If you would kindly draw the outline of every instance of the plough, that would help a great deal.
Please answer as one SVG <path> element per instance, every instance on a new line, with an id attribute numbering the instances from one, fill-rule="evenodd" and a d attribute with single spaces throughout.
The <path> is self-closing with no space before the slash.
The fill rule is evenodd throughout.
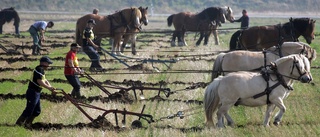
<path id="1" fill-rule="evenodd" d="M 122 124 L 125 125 L 126 121 L 126 115 L 131 115 L 138 116 L 138 120 L 134 120 L 131 125 L 134 128 L 138 128 L 142 127 L 142 124 L 140 120 L 142 119 L 146 120 L 149 124 L 152 122 L 154 122 L 153 117 L 153 116 L 148 114 L 144 114 L 143 112 L 145 108 L 145 104 L 143 107 L 140 113 L 132 112 L 128 111 L 124 108 L 123 110 L 113 109 L 108 110 L 103 108 L 92 105 L 77 101 L 67 94 L 63 89 L 58 88 L 55 90 L 60 92 L 56 92 L 60 94 L 61 94 L 75 106 L 92 122 L 93 122 L 96 120 L 90 116 L 83 108 L 84 107 L 85 107 L 98 110 L 103 111 L 103 114 L 98 117 L 100 117 L 104 118 L 107 114 L 112 113 L 114 113 L 116 122 L 116 127 L 120 128 L 119 127 L 118 116 L 117 114 L 122 114 L 123 116 Z"/>
<path id="2" fill-rule="evenodd" d="M 152 63 L 152 66 L 155 70 L 160 71 L 159 68 L 155 67 L 154 64 L 155 63 L 161 63 L 167 66 L 168 69 L 170 69 L 170 65 L 166 64 L 169 63 L 175 63 L 178 61 L 174 59 L 168 60 L 164 60 L 149 58 L 145 59 L 139 58 L 128 57 L 123 55 L 116 55 L 111 53 L 104 49 L 105 48 L 100 47 L 101 51 L 102 51 L 111 56 L 130 69 L 134 68 L 134 66 L 131 66 L 127 64 L 127 63 L 122 60 L 123 58 L 130 59 L 134 59 L 138 61 L 141 61 L 143 63 L 148 63 L 148 62 Z M 120 57 L 122 58 L 119 58 Z"/>
<path id="3" fill-rule="evenodd" d="M 109 85 L 103 86 L 97 81 L 88 74 L 89 73 L 83 72 L 82 76 L 86 77 L 89 80 L 96 86 L 109 96 L 112 94 L 104 87 L 115 89 L 120 89 L 118 90 L 127 92 L 131 90 L 133 90 L 134 94 L 136 100 L 138 100 L 136 90 L 140 90 L 140 99 L 144 99 L 143 90 L 153 90 L 158 91 L 158 95 L 156 96 L 160 96 L 161 91 L 162 92 L 164 93 L 166 97 L 169 97 L 171 92 L 170 88 L 162 88 L 163 85 L 160 85 L 160 88 L 149 87 L 145 87 L 140 84 L 135 83 L 131 85 L 131 87 L 126 88 L 119 86 Z"/>

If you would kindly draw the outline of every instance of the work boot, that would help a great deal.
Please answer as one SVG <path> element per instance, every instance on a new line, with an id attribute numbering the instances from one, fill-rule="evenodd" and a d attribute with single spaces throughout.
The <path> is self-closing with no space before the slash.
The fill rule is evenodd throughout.
<path id="1" fill-rule="evenodd" d="M 36 50 L 37 50 L 37 46 L 35 45 L 33 45 L 32 48 L 32 55 L 37 55 Z"/>
<path id="2" fill-rule="evenodd" d="M 27 117 L 25 117 L 21 115 L 18 119 L 15 124 L 20 126 L 24 125 L 24 124 L 26 121 Z"/>
<path id="3" fill-rule="evenodd" d="M 25 127 L 30 128 L 31 128 L 33 120 L 37 117 L 35 116 L 31 116 L 27 118 L 25 122 Z"/>

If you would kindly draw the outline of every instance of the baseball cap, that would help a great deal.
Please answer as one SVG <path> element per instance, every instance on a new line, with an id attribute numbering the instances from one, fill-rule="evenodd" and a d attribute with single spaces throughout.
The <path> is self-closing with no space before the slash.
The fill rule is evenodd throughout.
<path id="1" fill-rule="evenodd" d="M 89 19 L 87 23 L 91 23 L 95 25 L 96 25 L 95 20 L 91 19 L 90 20 Z"/>
<path id="2" fill-rule="evenodd" d="M 76 43 L 73 43 L 69 46 L 73 47 L 80 48 L 82 47 L 80 46 Z"/>
<path id="3" fill-rule="evenodd" d="M 50 59 L 49 57 L 45 56 L 43 56 L 40 60 L 40 62 L 48 62 L 46 63 L 52 64 L 53 63 Z"/>

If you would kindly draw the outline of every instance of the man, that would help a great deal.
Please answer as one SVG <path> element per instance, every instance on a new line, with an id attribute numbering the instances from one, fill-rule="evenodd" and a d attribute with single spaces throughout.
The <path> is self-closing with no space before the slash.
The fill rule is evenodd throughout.
<path id="1" fill-rule="evenodd" d="M 93 10 L 93 14 L 99 15 L 98 14 L 99 10 L 96 8 L 94 9 Z"/>
<path id="2" fill-rule="evenodd" d="M 100 56 L 97 51 L 99 48 L 99 46 L 94 43 L 94 34 L 92 30 L 95 25 L 96 25 L 95 20 L 91 19 L 87 22 L 87 23 L 86 27 L 83 33 L 83 51 L 88 55 L 91 60 L 90 72 L 91 71 L 102 71 L 104 70 L 101 65 L 100 62 Z"/>
<path id="3" fill-rule="evenodd" d="M 82 73 L 81 69 L 79 67 L 78 58 L 77 60 L 76 54 L 78 51 L 80 47 L 77 43 L 72 43 L 70 47 L 71 47 L 69 52 L 67 53 L 65 61 L 65 65 L 64 72 L 65 76 L 70 84 L 72 85 L 73 89 L 71 93 L 71 96 L 74 98 L 79 98 L 81 97 L 80 90 L 81 84 L 78 76 L 77 75 Z"/>
<path id="4" fill-rule="evenodd" d="M 36 55 L 40 54 L 41 44 L 42 41 L 46 41 L 45 40 L 44 34 L 47 28 L 52 28 L 54 25 L 55 24 L 51 21 L 48 22 L 48 23 L 44 21 L 38 21 L 36 22 L 32 25 L 31 25 L 29 29 L 29 33 L 30 33 L 33 39 L 32 54 L 32 55 Z"/>
<path id="5" fill-rule="evenodd" d="M 241 22 L 241 28 L 244 29 L 249 27 L 249 15 L 248 17 L 247 12 L 245 9 L 242 11 L 242 15 L 244 15 L 237 20 L 234 20 L 234 22 Z"/>
<path id="6" fill-rule="evenodd" d="M 26 92 L 26 98 L 27 100 L 26 107 L 21 115 L 16 122 L 17 125 L 22 126 L 30 127 L 31 126 L 34 119 L 41 113 L 40 98 L 40 93 L 43 87 L 49 90 L 54 94 L 55 94 L 55 88 L 51 86 L 51 85 L 46 79 L 44 70 L 48 70 L 49 65 L 53 63 L 50 59 L 49 57 L 45 56 L 40 59 L 40 65 L 39 65 L 34 69 L 33 74 L 29 82 L 28 88 Z"/>

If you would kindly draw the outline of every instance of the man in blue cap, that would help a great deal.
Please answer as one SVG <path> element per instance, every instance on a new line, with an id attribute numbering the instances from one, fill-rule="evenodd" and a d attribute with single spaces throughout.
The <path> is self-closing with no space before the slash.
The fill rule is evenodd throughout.
<path id="1" fill-rule="evenodd" d="M 39 65 L 33 70 L 33 74 L 29 82 L 28 88 L 26 92 L 26 97 L 27 101 L 25 110 L 23 112 L 16 122 L 17 125 L 22 126 L 31 127 L 33 120 L 41 113 L 40 98 L 40 93 L 43 87 L 49 90 L 54 94 L 55 94 L 55 88 L 51 86 L 51 85 L 46 79 L 44 70 L 48 70 L 49 65 L 53 63 L 50 59 L 49 57 L 45 56 L 40 59 L 40 65 Z"/>

